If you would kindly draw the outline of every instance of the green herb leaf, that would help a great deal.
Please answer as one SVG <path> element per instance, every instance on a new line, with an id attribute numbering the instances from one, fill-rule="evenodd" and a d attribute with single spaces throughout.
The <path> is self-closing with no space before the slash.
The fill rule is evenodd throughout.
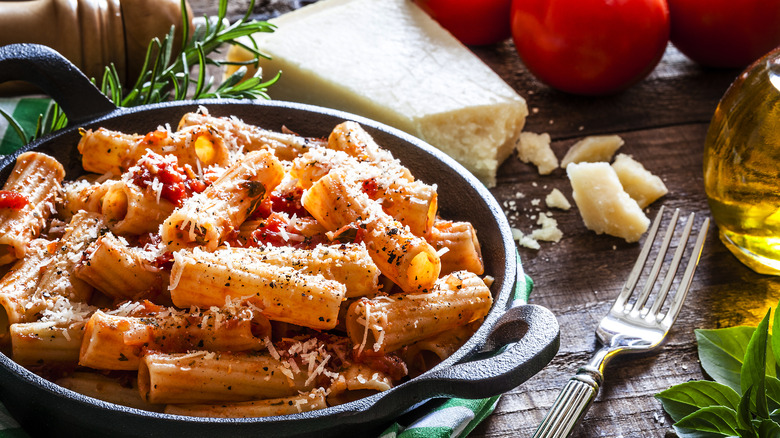
<path id="1" fill-rule="evenodd" d="M 751 410 L 761 418 L 768 419 L 769 414 L 766 397 L 766 385 L 765 381 L 766 371 L 768 336 L 768 327 L 771 308 L 758 325 L 750 339 L 740 372 L 740 382 L 743 394 L 748 388 L 753 387 L 754 400 L 751 394 Z"/>
<path id="2" fill-rule="evenodd" d="M 780 438 L 780 425 L 770 420 L 765 419 L 760 421 L 758 428 L 758 436 L 762 438 Z"/>
<path id="3" fill-rule="evenodd" d="M 0 116 L 6 119 L 10 127 L 12 127 L 15 132 L 20 139 L 23 145 L 28 142 L 28 138 L 25 132 L 20 123 L 19 123 L 9 114 L 5 110 L 0 109 Z"/>
<path id="4" fill-rule="evenodd" d="M 737 410 L 740 402 L 740 397 L 738 393 L 728 386 L 715 382 L 703 381 L 691 381 L 676 385 L 656 395 L 666 411 L 672 418 L 676 422 L 703 407 L 716 406 L 724 406 Z"/>
<path id="5" fill-rule="evenodd" d="M 745 393 L 740 402 L 737 410 L 738 414 L 738 421 L 739 427 L 738 429 L 740 437 L 745 438 L 758 438 L 753 425 L 753 420 L 750 405 L 751 395 L 753 388 L 749 387 Z"/>
<path id="6" fill-rule="evenodd" d="M 766 394 L 768 407 L 770 411 L 780 410 L 780 380 L 774 377 L 768 376 L 765 377 L 766 389 Z"/>
<path id="7" fill-rule="evenodd" d="M 256 65 L 260 57 L 269 57 L 258 50 L 253 35 L 258 32 L 273 32 L 276 27 L 264 21 L 250 20 L 250 14 L 254 7 L 255 0 L 250 0 L 245 15 L 233 24 L 226 24 L 227 0 L 219 0 L 218 16 L 213 19 L 206 19 L 206 24 L 197 26 L 190 37 L 189 20 L 184 0 L 182 0 L 182 23 L 178 29 L 182 37 L 182 48 L 174 47 L 174 37 L 178 27 L 172 26 L 170 31 L 162 40 L 156 38 L 149 42 L 143 65 L 135 83 L 127 89 L 123 89 L 120 77 L 114 65 L 106 66 L 101 80 L 92 79 L 93 83 L 119 107 L 129 107 L 172 100 L 181 100 L 201 98 L 268 99 L 267 89 L 278 79 L 279 75 L 267 81 L 262 81 L 260 69 L 254 77 L 239 82 L 239 78 L 231 77 L 216 86 L 216 91 L 211 91 L 215 86 L 213 78 L 205 73 L 209 65 L 221 66 L 227 64 Z M 39 125 L 34 135 L 16 130 L 23 144 L 67 126 L 67 118 L 56 103 Z M 238 63 L 226 62 L 211 58 L 211 53 L 217 53 L 222 46 L 238 44 L 254 55 L 253 59 Z M 11 126 L 15 129 L 20 125 L 7 114 L 0 114 L 8 119 Z M 240 37 L 249 37 L 239 42 Z"/>
<path id="8" fill-rule="evenodd" d="M 775 337 L 773 336 L 771 340 L 771 348 L 773 353 L 773 357 L 776 363 L 780 363 L 780 360 L 777 359 L 780 358 L 780 336 Z M 780 306 L 780 301 L 775 310 L 773 321 L 773 327 L 780 329 L 780 312 L 777 311 L 777 307 Z"/>
<path id="9" fill-rule="evenodd" d="M 738 327 L 710 330 L 696 330 L 700 362 L 705 372 L 716 381 L 693 381 L 674 386 L 656 395 L 669 415 L 676 421 L 674 428 L 680 438 L 738 437 L 745 438 L 780 437 L 780 381 L 777 377 L 778 369 L 775 349 L 780 347 L 769 333 L 770 309 L 757 327 Z M 780 324 L 776 310 L 773 322 Z M 772 347 L 772 354 L 767 353 Z"/>
<path id="10" fill-rule="evenodd" d="M 737 412 L 733 409 L 721 406 L 710 406 L 698 410 L 678 421 L 675 425 L 690 430 L 720 434 L 725 437 L 735 436 L 739 435 L 736 429 L 739 427 L 737 416 Z"/>
<path id="11" fill-rule="evenodd" d="M 741 393 L 740 372 L 749 341 L 755 331 L 755 327 L 740 326 L 730 328 L 709 330 L 699 329 L 695 330 L 698 347 L 699 358 L 705 372 L 717 382 L 724 384 Z M 774 357 L 768 357 L 766 369 L 769 376 L 776 377 Z"/>

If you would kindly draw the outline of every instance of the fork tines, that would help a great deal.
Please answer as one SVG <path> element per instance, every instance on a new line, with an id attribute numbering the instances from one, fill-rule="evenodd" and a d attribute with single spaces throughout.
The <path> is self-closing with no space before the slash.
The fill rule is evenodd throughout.
<path id="1" fill-rule="evenodd" d="M 647 309 L 646 305 L 665 260 L 666 254 L 672 241 L 679 216 L 679 209 L 675 209 L 667 228 L 651 269 L 645 281 L 643 289 L 632 305 L 628 303 L 644 270 L 645 264 L 656 240 L 661 221 L 665 209 L 662 205 L 657 214 L 649 231 L 639 256 L 623 288 L 612 309 L 621 312 L 630 312 L 631 314 L 657 318 L 666 299 L 684 255 L 693 226 L 695 217 L 694 213 L 690 214 L 677 244 L 676 250 L 667 270 L 663 283 L 655 297 L 651 308 Z M 667 312 L 659 322 L 670 327 L 677 317 L 687 294 L 701 253 L 709 224 L 709 218 L 705 218 L 698 233 L 695 244 L 690 254 L 686 269 L 669 306 Z"/>

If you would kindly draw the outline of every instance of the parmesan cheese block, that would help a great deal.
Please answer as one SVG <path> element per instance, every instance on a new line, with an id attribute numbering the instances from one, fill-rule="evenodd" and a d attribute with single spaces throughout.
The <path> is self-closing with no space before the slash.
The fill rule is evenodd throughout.
<path id="1" fill-rule="evenodd" d="M 599 234 L 605 233 L 614 236 L 623 238 L 628 242 L 636 242 L 648 228 L 650 221 L 639 206 L 624 190 L 614 169 L 606 161 L 596 163 L 572 163 L 567 166 L 567 173 L 573 189 L 573 197 L 587 228 Z"/>
<path id="2" fill-rule="evenodd" d="M 295 101 L 344 110 L 388 124 L 418 137 L 453 157 L 488 186 L 494 186 L 497 168 L 512 152 L 528 113 L 525 100 L 477 57 L 410 0 L 323 0 L 269 21 L 278 27 L 274 33 L 258 33 L 253 36 L 260 50 L 271 56 L 272 60 L 260 59 L 263 77 L 271 78 L 281 69 L 282 77 L 267 91 L 273 99 Z M 245 60 L 252 57 L 241 46 L 233 46 L 227 55 L 228 60 Z"/>
<path id="3" fill-rule="evenodd" d="M 520 136 L 517 146 L 518 155 L 521 160 L 526 163 L 530 162 L 537 166 L 539 175 L 547 175 L 559 167 L 558 160 L 550 146 L 551 138 L 548 133 L 537 134 L 532 132 L 522 132 Z"/>
<path id="4" fill-rule="evenodd" d="M 624 143 L 623 139 L 617 135 L 604 135 L 602 136 L 589 136 L 575 143 L 567 152 L 561 162 L 560 166 L 565 169 L 570 163 L 611 161 L 614 154 Z"/>
<path id="5" fill-rule="evenodd" d="M 612 165 L 624 189 L 638 204 L 640 208 L 644 208 L 668 192 L 668 190 L 662 180 L 657 176 L 645 169 L 643 165 L 635 160 L 631 156 L 624 154 L 618 154 Z"/>

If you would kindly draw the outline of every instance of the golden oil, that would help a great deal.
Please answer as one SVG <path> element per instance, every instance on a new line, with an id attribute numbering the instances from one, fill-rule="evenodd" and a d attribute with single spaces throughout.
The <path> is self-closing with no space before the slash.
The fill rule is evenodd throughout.
<path id="1" fill-rule="evenodd" d="M 715 112 L 706 137 L 704 159 L 704 183 L 712 215 L 718 226 L 721 240 L 738 259 L 758 273 L 780 275 L 780 49 L 776 49 L 756 62 L 738 77 L 723 96 Z"/>

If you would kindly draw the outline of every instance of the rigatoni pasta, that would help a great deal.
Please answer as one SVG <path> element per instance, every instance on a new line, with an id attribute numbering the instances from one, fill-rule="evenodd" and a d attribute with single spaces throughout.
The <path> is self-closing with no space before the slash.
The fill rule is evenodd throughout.
<path id="1" fill-rule="evenodd" d="M 11 198 L 12 202 L 4 202 L 0 208 L 0 265 L 8 264 L 25 256 L 27 245 L 33 238 L 37 237 L 46 223 L 46 219 L 55 211 L 54 203 L 59 195 L 64 174 L 63 166 L 53 158 L 41 153 L 27 152 L 18 156 L 13 170 L 3 187 L 3 198 Z"/>
<path id="2" fill-rule="evenodd" d="M 99 237 L 89 246 L 82 259 L 74 270 L 74 275 L 79 279 L 89 284 L 107 296 L 119 300 L 137 299 L 146 296 L 163 287 L 163 279 L 160 270 L 153 265 L 153 261 L 148 259 L 144 252 L 132 247 L 127 243 L 110 232 L 106 232 Z"/>
<path id="3" fill-rule="evenodd" d="M 440 274 L 440 259 L 434 248 L 422 237 L 416 236 L 399 222 L 386 213 L 379 205 L 356 187 L 354 180 L 346 169 L 338 169 L 330 172 L 307 190 L 302 199 L 303 204 L 314 217 L 327 228 L 334 231 L 350 226 L 364 230 L 361 234 L 371 257 L 384 274 L 406 292 L 423 291 L 431 288 Z"/>
<path id="4" fill-rule="evenodd" d="M 183 248 L 202 246 L 213 251 L 221 243 L 227 234 L 238 228 L 254 210 L 258 203 L 281 182 L 284 172 L 281 164 L 269 151 L 253 151 L 234 164 L 203 192 L 186 200 L 183 206 L 175 210 L 162 225 L 161 236 L 170 251 L 174 251 Z"/>
<path id="5" fill-rule="evenodd" d="M 39 197 L 12 180 L 6 186 L 30 198 L 25 208 L 44 218 L 34 223 L 24 213 L 0 204 L 0 218 L 10 218 L 5 227 L 33 226 L 0 246 L 0 259 L 9 266 L 0 280 L 0 341 L 18 362 L 64 386 L 110 402 L 177 415 L 239 418 L 291 414 L 332 406 L 393 388 L 453 352 L 475 331 L 493 303 L 490 289 L 480 276 L 484 274 L 477 232 L 469 223 L 439 219 L 437 186 L 419 180 L 356 122 L 345 122 L 317 138 L 267 130 L 233 118 L 213 117 L 203 108 L 182 117 L 175 132 L 164 122 L 144 135 L 104 130 L 81 131 L 80 149 L 85 175 L 74 175 L 61 191 L 62 169 L 54 159 L 41 154 L 19 156 L 17 180 L 30 182 L 43 174 L 50 175 L 47 189 L 57 197 Z"/>
<path id="6" fill-rule="evenodd" d="M 419 293 L 403 293 L 387 296 L 360 299 L 351 305 L 346 317 L 347 333 L 354 344 L 358 346 L 358 353 L 379 354 L 394 351 L 420 340 L 445 331 L 455 329 L 485 316 L 492 305 L 492 296 L 489 289 L 481 278 L 467 271 L 459 271 L 440 278 L 431 292 Z"/>

